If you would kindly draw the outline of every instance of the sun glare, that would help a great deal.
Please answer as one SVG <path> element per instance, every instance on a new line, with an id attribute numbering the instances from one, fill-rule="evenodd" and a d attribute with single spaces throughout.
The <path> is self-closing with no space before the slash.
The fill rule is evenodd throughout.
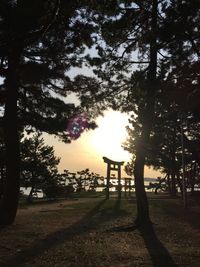
<path id="1" fill-rule="evenodd" d="M 122 144 L 126 139 L 127 135 L 126 128 L 125 128 L 128 124 L 128 116 L 119 112 L 109 111 L 107 111 L 104 117 L 100 117 L 97 121 L 97 123 L 99 126 L 93 133 L 91 137 L 91 144 L 92 146 L 100 156 L 105 156 L 111 159 L 118 161 L 128 161 L 130 158 L 130 154 L 122 148 Z"/>
<path id="2" fill-rule="evenodd" d="M 44 135 L 47 144 L 55 146 L 56 155 L 62 159 L 58 168 L 62 171 L 64 169 L 68 169 L 73 172 L 87 168 L 94 172 L 98 173 L 102 175 L 106 175 L 106 166 L 102 158 L 104 156 L 116 161 L 123 161 L 128 162 L 132 156 L 120 146 L 125 141 L 127 136 L 126 127 L 128 124 L 128 116 L 119 112 L 113 111 L 108 111 L 104 113 L 104 117 L 99 117 L 96 121 L 99 127 L 94 130 L 86 131 L 76 140 L 73 140 L 71 144 L 64 144 L 51 136 L 47 135 L 48 134 Z M 154 177 L 161 176 L 160 173 L 146 167 L 145 168 L 145 177 Z M 126 174 L 123 174 L 123 167 L 122 169 L 122 174 L 126 176 Z"/>

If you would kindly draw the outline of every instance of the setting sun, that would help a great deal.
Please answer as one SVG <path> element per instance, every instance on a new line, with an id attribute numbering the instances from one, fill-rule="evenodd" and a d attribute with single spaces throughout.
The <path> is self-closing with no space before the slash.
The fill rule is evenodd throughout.
<path id="1" fill-rule="evenodd" d="M 128 124 L 128 116 L 119 112 L 107 111 L 104 117 L 100 117 L 97 121 L 97 123 L 99 126 L 95 131 L 91 133 L 91 145 L 98 155 L 105 156 L 114 160 L 119 161 L 128 161 L 130 158 L 130 154 L 122 148 L 122 144 L 126 139 L 127 136 L 126 127 Z"/>
<path id="2" fill-rule="evenodd" d="M 93 171 L 102 175 L 106 175 L 106 167 L 103 161 L 102 157 L 104 156 L 109 158 L 115 161 L 123 161 L 127 162 L 131 159 L 131 155 L 126 151 L 122 147 L 122 143 L 126 140 L 127 134 L 126 127 L 128 124 L 128 114 L 122 114 L 121 112 L 108 110 L 109 111 L 104 112 L 104 116 L 98 117 L 96 121 L 98 127 L 94 130 L 85 131 L 78 139 L 71 142 L 71 144 L 65 144 L 56 139 L 52 136 L 46 134 L 44 135 L 46 143 L 50 145 L 54 145 L 55 149 L 56 155 L 62 159 L 59 165 L 59 170 L 67 169 L 73 172 L 87 168 Z M 145 177 L 155 177 L 159 176 L 159 173 L 151 168 L 150 169 L 145 165 Z M 126 175 L 124 172 L 122 167 L 122 173 L 125 177 Z"/>

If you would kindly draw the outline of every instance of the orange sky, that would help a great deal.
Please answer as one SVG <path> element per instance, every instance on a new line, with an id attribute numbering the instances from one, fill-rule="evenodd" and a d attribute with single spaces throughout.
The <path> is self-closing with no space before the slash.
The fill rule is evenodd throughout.
<path id="1" fill-rule="evenodd" d="M 125 128 L 128 124 L 128 115 L 115 111 L 106 111 L 104 117 L 97 118 L 97 123 L 99 127 L 94 130 L 84 132 L 78 140 L 74 141 L 70 144 L 65 144 L 60 141 L 52 136 L 45 134 L 45 139 L 46 143 L 50 145 L 54 145 L 55 151 L 57 156 L 61 158 L 61 161 L 59 166 L 59 170 L 67 169 L 70 171 L 74 172 L 82 170 L 88 168 L 92 171 L 104 176 L 106 175 L 106 165 L 103 161 L 102 157 L 105 156 L 113 160 L 120 161 L 128 161 L 131 157 L 129 153 L 123 150 L 121 144 L 126 138 L 126 128 Z M 158 172 L 145 168 L 145 177 L 150 177 L 154 178 L 160 175 Z M 122 172 L 122 176 L 127 176 L 123 171 Z"/>

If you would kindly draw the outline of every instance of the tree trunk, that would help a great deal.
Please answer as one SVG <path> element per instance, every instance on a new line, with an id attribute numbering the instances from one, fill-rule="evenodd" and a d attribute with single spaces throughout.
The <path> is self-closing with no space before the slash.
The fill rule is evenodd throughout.
<path id="1" fill-rule="evenodd" d="M 0 200 L 3 194 L 3 185 L 5 180 L 4 167 L 5 166 L 1 166 L 0 169 L 0 177 L 1 175 L 0 182 Z"/>
<path id="2" fill-rule="evenodd" d="M 177 182 L 181 192 L 181 197 L 183 200 L 183 191 L 182 182 L 180 178 L 180 174 L 178 170 L 176 174 L 177 180 Z"/>
<path id="3" fill-rule="evenodd" d="M 1 175 L 0 180 L 0 199 L 1 199 L 3 192 L 3 169 L 1 166 L 0 171 Z"/>
<path id="4" fill-rule="evenodd" d="M 33 201 L 33 198 L 34 186 L 32 186 L 28 196 L 27 198 L 27 202 L 30 203 Z"/>
<path id="5" fill-rule="evenodd" d="M 190 175 L 191 190 L 191 195 L 195 194 L 194 193 L 194 190 L 196 177 L 196 173 L 197 165 L 196 160 L 193 165 L 192 163 L 191 169 L 192 169 L 191 177 Z"/>
<path id="6" fill-rule="evenodd" d="M 16 48 L 15 50 L 10 51 L 8 58 L 8 70 L 6 79 L 5 83 L 6 93 L 5 107 L 4 120 L 4 136 L 6 152 L 5 159 L 6 172 L 5 177 L 5 181 L 3 187 L 3 192 L 0 204 L 0 224 L 5 225 L 12 224 L 16 216 L 17 208 L 18 204 L 19 192 L 20 169 L 19 164 L 19 140 L 18 133 L 17 110 L 18 88 L 18 67 L 20 55 L 20 51 Z"/>
<path id="7" fill-rule="evenodd" d="M 176 174 L 175 176 L 176 172 L 174 169 L 174 167 L 172 167 L 171 178 L 171 196 L 174 197 L 176 196 Z"/>
<path id="8" fill-rule="evenodd" d="M 171 187 L 170 176 L 169 171 L 166 176 L 168 189 L 169 194 L 171 194 Z"/>
<path id="9" fill-rule="evenodd" d="M 175 197 L 177 192 L 176 191 L 176 174 L 177 170 L 176 161 L 176 149 L 175 151 L 176 143 L 176 136 L 177 134 L 176 129 L 174 126 L 173 137 L 172 136 L 173 140 L 173 141 L 171 149 L 171 196 L 174 197 Z"/>
<path id="10" fill-rule="evenodd" d="M 145 190 L 144 183 L 144 171 L 145 159 L 144 154 L 142 150 L 138 149 L 137 153 L 136 151 L 136 156 L 134 172 L 135 182 L 135 189 L 137 204 L 137 216 L 135 220 L 135 224 L 138 225 L 148 224 L 150 222 L 149 211 L 148 202 Z"/>
<path id="11" fill-rule="evenodd" d="M 152 10 L 151 25 L 151 30 L 150 53 L 150 58 L 149 69 L 147 79 L 147 88 L 146 105 L 145 109 L 143 113 L 141 134 L 136 151 L 136 155 L 134 171 L 135 181 L 135 188 L 137 204 L 137 216 L 135 222 L 136 225 L 144 225 L 150 222 L 148 201 L 147 198 L 144 185 L 144 169 L 146 154 L 146 147 L 149 142 L 150 133 L 154 114 L 155 95 L 156 89 L 156 82 L 157 60 L 157 48 L 156 39 L 157 31 L 156 33 L 157 23 L 157 4 L 158 6 L 157 0 L 153 0 Z"/>

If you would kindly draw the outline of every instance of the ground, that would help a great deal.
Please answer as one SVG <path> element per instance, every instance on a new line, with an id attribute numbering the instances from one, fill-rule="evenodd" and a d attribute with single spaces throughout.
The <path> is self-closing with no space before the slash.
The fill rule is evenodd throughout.
<path id="1" fill-rule="evenodd" d="M 113 195 L 110 200 L 105 200 L 103 195 L 99 194 L 89 198 L 78 197 L 78 199 L 36 203 L 31 205 L 20 205 L 15 224 L 0 230 L 1 239 L 0 246 L 0 267 L 6 266 L 13 267 L 19 266 L 34 267 L 41 267 L 45 266 L 52 267 L 113 267 L 152 266 L 156 267 L 187 266 L 196 267 L 200 266 L 200 214 L 199 203 L 194 200 L 190 200 L 190 210 L 184 211 L 181 199 L 171 199 L 165 194 L 156 195 L 149 193 L 149 198 L 151 218 L 153 224 L 153 228 L 143 229 L 137 229 L 133 231 L 114 231 L 119 227 L 131 224 L 136 216 L 136 204 L 134 196 L 120 201 Z"/>

